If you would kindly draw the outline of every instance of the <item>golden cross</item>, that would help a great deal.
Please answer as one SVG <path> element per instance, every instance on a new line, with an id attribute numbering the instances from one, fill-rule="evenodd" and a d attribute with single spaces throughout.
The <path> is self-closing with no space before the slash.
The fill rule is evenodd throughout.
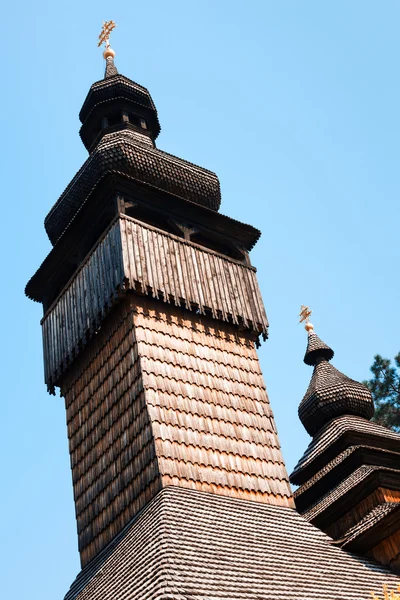
<path id="1" fill-rule="evenodd" d="M 109 38 L 112 31 L 116 26 L 116 24 L 114 21 L 110 20 L 110 21 L 103 22 L 103 24 L 101 32 L 99 36 L 99 38 L 98 47 L 105 43 L 107 49 L 109 46 Z"/>
<path id="2" fill-rule="evenodd" d="M 309 321 L 309 319 L 312 313 L 312 311 L 308 306 L 302 305 L 301 306 L 301 310 L 299 315 L 300 319 L 299 323 L 301 323 L 305 321 L 307 324 Z"/>

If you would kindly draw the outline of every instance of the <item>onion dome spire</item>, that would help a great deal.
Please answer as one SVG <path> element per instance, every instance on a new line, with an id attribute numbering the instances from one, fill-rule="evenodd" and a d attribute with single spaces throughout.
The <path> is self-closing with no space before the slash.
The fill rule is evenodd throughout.
<path id="1" fill-rule="evenodd" d="M 300 314 L 300 322 L 306 321 L 305 326 L 308 333 L 308 342 L 304 362 L 315 368 L 307 391 L 299 407 L 299 417 L 309 434 L 314 435 L 327 423 L 334 418 L 345 414 L 358 416 L 369 419 L 373 416 L 374 408 L 372 397 L 370 392 L 366 386 L 347 377 L 329 363 L 334 355 L 334 351 L 315 334 L 314 327 L 309 321 L 311 311 L 308 307 L 302 306 Z"/>

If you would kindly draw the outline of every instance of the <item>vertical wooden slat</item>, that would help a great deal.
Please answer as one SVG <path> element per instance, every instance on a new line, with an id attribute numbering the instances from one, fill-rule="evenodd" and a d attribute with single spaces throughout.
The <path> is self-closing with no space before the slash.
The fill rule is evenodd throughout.
<path id="1" fill-rule="evenodd" d="M 152 238 L 152 231 L 147 229 L 148 228 L 143 228 L 143 234 L 145 254 L 145 258 L 148 265 L 151 279 L 152 297 L 158 299 L 159 295 L 158 294 L 159 286 L 157 269 L 154 258 L 154 244 Z"/>
<path id="2" fill-rule="evenodd" d="M 137 243 L 139 256 L 140 264 L 142 275 L 142 289 L 143 293 L 148 293 L 149 281 L 148 266 L 146 263 L 144 244 L 143 233 L 143 228 L 136 225 Z"/>
<path id="3" fill-rule="evenodd" d="M 217 309 L 216 292 L 213 279 L 210 261 L 210 254 L 204 253 L 202 258 L 204 262 L 209 290 L 210 292 L 209 301 L 209 305 L 211 309 L 213 318 L 217 318 Z"/>
<path id="4" fill-rule="evenodd" d="M 185 296 L 188 302 L 188 306 L 190 309 L 190 304 L 193 303 L 198 304 L 198 301 L 195 287 L 195 283 L 192 270 L 191 259 L 190 252 L 188 252 L 188 245 L 185 243 L 180 243 L 180 253 L 182 261 L 183 271 L 185 286 Z"/>
<path id="5" fill-rule="evenodd" d="M 141 259 L 137 233 L 137 226 L 135 222 L 130 221 L 130 227 L 132 236 L 134 256 L 135 256 L 135 262 L 138 281 L 140 282 L 142 287 L 143 292 L 144 281 L 144 277 L 141 265 Z"/>
<path id="6" fill-rule="evenodd" d="M 236 309 L 234 302 L 234 291 L 231 285 L 230 279 L 227 275 L 226 270 L 226 262 L 221 259 L 222 258 L 217 257 L 218 271 L 220 275 L 220 280 L 222 283 L 222 290 L 225 297 L 225 304 L 227 313 L 229 313 L 234 323 L 237 324 L 237 320 Z"/>
<path id="7" fill-rule="evenodd" d="M 169 267 L 168 263 L 168 259 L 165 247 L 165 239 L 166 239 L 164 235 L 160 235 L 157 240 L 158 250 L 160 262 L 160 267 L 162 270 L 162 274 L 164 289 L 164 300 L 168 303 L 170 303 L 170 298 L 172 294 L 171 280 L 171 276 Z"/>
<path id="8" fill-rule="evenodd" d="M 199 264 L 198 257 L 201 256 L 199 252 L 196 253 L 195 249 L 193 247 L 187 246 L 188 250 L 191 255 L 191 260 L 193 268 L 194 279 L 197 289 L 199 309 L 202 314 L 204 313 L 204 304 L 205 302 L 203 290 L 203 279 L 201 273 L 199 269 Z"/>
<path id="9" fill-rule="evenodd" d="M 205 275 L 203 272 L 202 253 L 196 253 L 192 247 L 192 253 L 194 264 L 195 273 L 197 278 L 199 282 L 199 292 L 201 303 L 199 306 L 200 314 L 205 314 L 205 306 L 207 302 L 207 291 Z"/>
<path id="10" fill-rule="evenodd" d="M 256 295 L 255 288 L 255 284 L 258 289 L 258 285 L 253 276 L 254 272 L 250 271 L 246 271 L 244 274 L 246 278 L 249 283 L 248 290 L 248 302 L 253 314 L 252 320 L 254 325 L 261 322 L 261 315 L 259 315 L 258 307 L 255 300 Z"/>
<path id="11" fill-rule="evenodd" d="M 115 221 L 87 258 L 43 319 L 43 336 L 46 380 L 51 385 L 78 353 L 87 340 L 99 327 L 125 282 L 128 289 L 135 289 L 138 282 L 145 294 L 151 287 L 154 298 L 161 294 L 167 303 L 173 296 L 176 305 L 180 305 L 181 298 L 190 311 L 195 304 L 203 314 L 205 306 L 211 310 L 213 317 L 236 323 L 241 319 L 245 327 L 250 325 L 258 332 L 267 330 L 267 321 L 254 269 L 250 267 L 140 222 L 121 215 L 119 220 Z"/>
<path id="12" fill-rule="evenodd" d="M 232 272 L 230 273 L 232 281 L 232 284 L 235 289 L 236 294 L 237 310 L 237 315 L 242 318 L 244 327 L 248 327 L 248 308 L 245 299 L 243 291 L 243 276 L 242 269 L 236 264 L 232 264 Z"/>
<path id="13" fill-rule="evenodd" d="M 179 288 L 180 292 L 179 295 L 185 302 L 186 308 L 190 308 L 188 300 L 186 297 L 184 277 L 181 258 L 179 250 L 179 244 L 172 244 L 173 248 L 176 271 L 178 276 Z"/>
<path id="14" fill-rule="evenodd" d="M 162 241 L 163 236 L 156 233 L 152 231 L 152 241 L 154 248 L 154 258 L 157 272 L 159 292 L 161 292 L 163 299 L 167 302 L 169 302 L 168 290 L 168 286 L 165 280 L 166 271 L 165 266 L 162 261 L 162 257 L 161 253 L 160 248 Z"/>
<path id="15" fill-rule="evenodd" d="M 76 278 L 76 284 L 74 292 L 75 304 L 75 308 L 77 316 L 78 336 L 74 336 L 73 344 L 75 353 L 78 354 L 79 344 L 80 340 L 83 340 L 84 330 L 84 296 L 82 288 L 82 276 Z"/>
<path id="16" fill-rule="evenodd" d="M 179 278 L 179 275 L 177 270 L 176 261 L 176 256 L 175 256 L 173 240 L 168 236 L 164 236 L 166 242 L 168 261 L 168 263 L 171 275 L 170 281 L 173 282 L 174 290 L 175 305 L 178 306 L 180 305 Z"/>
<path id="17" fill-rule="evenodd" d="M 220 271 L 218 267 L 218 257 L 212 254 L 210 256 L 210 260 L 212 268 L 213 279 L 217 293 L 217 308 L 221 311 L 223 320 L 228 321 L 227 312 L 227 300 L 225 296 L 225 291 L 223 283 L 221 280 L 221 275 Z"/>
<path id="18" fill-rule="evenodd" d="M 134 243 L 132 232 L 132 224 L 125 219 L 121 219 L 121 224 L 124 223 L 125 225 L 124 233 L 125 237 L 125 243 L 129 261 L 130 269 L 130 274 L 129 281 L 131 289 L 136 290 L 136 283 L 139 279 L 138 275 L 136 271 L 136 265 L 133 247 Z"/>

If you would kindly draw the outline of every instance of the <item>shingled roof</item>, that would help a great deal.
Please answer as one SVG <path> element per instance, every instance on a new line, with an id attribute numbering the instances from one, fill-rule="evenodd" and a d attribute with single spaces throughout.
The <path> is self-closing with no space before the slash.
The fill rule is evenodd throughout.
<path id="1" fill-rule="evenodd" d="M 343 415 L 327 423 L 314 437 L 292 472 L 291 481 L 296 484 L 301 484 L 309 479 L 311 472 L 315 473 L 321 466 L 337 456 L 339 448 L 343 449 L 347 442 L 351 439 L 353 445 L 361 442 L 367 439 L 370 446 L 400 452 L 400 435 L 378 424 L 353 415 Z"/>
<path id="2" fill-rule="evenodd" d="M 155 498 L 78 576 L 64 600 L 204 600 L 208 599 L 253 600 L 273 600 L 284 598 L 288 600 L 368 600 L 372 591 L 381 592 L 384 582 L 394 587 L 400 582 L 400 578 L 376 563 L 348 553 L 334 546 L 331 539 L 302 518 L 295 510 L 169 486 L 159 493 Z"/>
<path id="3" fill-rule="evenodd" d="M 375 414 L 371 393 L 366 386 L 345 376 L 328 362 L 333 356 L 333 351 L 316 336 L 311 325 L 304 362 L 315 367 L 306 393 L 299 407 L 299 415 L 305 428 L 314 437 L 290 477 L 291 482 L 301 486 L 294 494 L 297 510 L 309 521 L 333 537 L 337 543 L 373 557 L 399 573 L 400 567 L 400 520 L 396 504 L 400 507 L 400 471 L 399 467 L 400 435 L 368 420 Z"/>
<path id="4" fill-rule="evenodd" d="M 304 397 L 299 406 L 299 416 L 306 430 L 312 435 L 316 434 L 323 426 L 333 418 L 344 414 L 361 416 L 369 419 L 373 416 L 374 410 L 371 394 L 366 386 L 349 378 L 339 371 L 328 362 L 334 354 L 331 348 L 321 341 L 315 333 L 311 332 L 308 336 L 308 343 L 304 363 L 314 366 L 314 371 L 308 388 Z"/>
<path id="5" fill-rule="evenodd" d="M 191 201 L 215 210 L 219 208 L 221 199 L 219 181 L 214 173 L 153 147 L 148 137 L 142 134 L 135 134 L 129 130 L 125 130 L 106 134 L 62 194 L 45 219 L 45 227 L 50 239 L 53 244 L 58 240 L 92 190 L 107 173 L 120 173 L 156 188 L 171 193 L 180 198 Z"/>

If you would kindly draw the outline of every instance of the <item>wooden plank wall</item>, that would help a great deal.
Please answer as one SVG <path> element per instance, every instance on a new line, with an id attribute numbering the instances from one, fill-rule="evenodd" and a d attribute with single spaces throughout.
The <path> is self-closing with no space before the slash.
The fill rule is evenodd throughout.
<path id="1" fill-rule="evenodd" d="M 268 323 L 254 268 L 241 263 L 121 214 L 91 252 L 42 320 L 45 370 L 45 378 L 49 391 L 53 392 L 59 378 L 98 328 L 121 291 L 129 289 L 200 314 L 209 314 L 215 319 L 233 323 L 263 335 L 267 334 Z"/>
<path id="2" fill-rule="evenodd" d="M 170 234 L 125 216 L 121 216 L 121 230 L 125 272 L 131 289 L 135 289 L 138 282 L 141 290 L 155 298 L 160 298 L 168 303 L 172 302 L 177 306 L 184 304 L 186 308 L 204 314 L 210 311 L 213 318 L 242 325 L 259 333 L 267 333 L 268 323 L 254 268 Z"/>
<path id="3" fill-rule="evenodd" d="M 82 264 L 76 273 L 47 312 L 42 320 L 42 330 L 44 354 L 45 380 L 50 392 L 54 394 L 54 387 L 60 376 L 73 361 L 80 351 L 97 331 L 102 321 L 108 313 L 123 286 L 125 274 L 121 258 L 122 250 L 119 222 L 115 221 L 102 237 Z"/>
<path id="4" fill-rule="evenodd" d="M 396 573 L 400 574 L 400 531 L 395 531 L 384 540 L 368 552 L 368 556 L 387 566 Z"/>

